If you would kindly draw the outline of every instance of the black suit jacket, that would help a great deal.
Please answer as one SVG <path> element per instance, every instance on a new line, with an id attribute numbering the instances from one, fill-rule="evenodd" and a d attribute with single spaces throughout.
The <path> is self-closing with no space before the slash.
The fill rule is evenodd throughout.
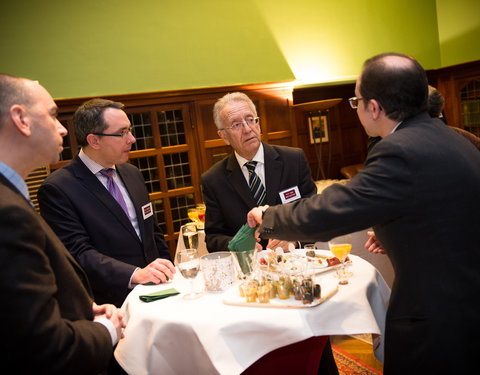
<path id="1" fill-rule="evenodd" d="M 1 305 L 0 312 L 0 350 L 1 356 L 0 373 L 31 374 L 98 374 L 106 369 L 113 352 L 112 342 L 109 332 L 103 325 L 93 322 L 92 299 L 86 275 L 50 228 L 18 191 L 0 174 L 0 263 L 2 267 L 0 274 Z"/>
<path id="2" fill-rule="evenodd" d="M 169 251 L 154 214 L 144 221 L 141 207 L 150 202 L 143 178 L 138 168 L 129 164 L 116 165 L 116 169 L 126 188 L 135 207 L 142 240 L 138 237 L 130 221 L 116 201 L 98 179 L 77 156 L 70 164 L 54 172 L 47 178 L 38 191 L 38 199 L 42 215 L 87 273 L 97 302 L 102 303 L 113 303 L 120 307 L 129 292 L 128 284 L 132 274 L 136 267 L 142 268 L 158 257 L 170 259 Z"/>
<path id="3" fill-rule="evenodd" d="M 478 353 L 474 341 L 480 334 L 479 316 L 480 302 L 476 296 L 480 293 L 480 247 L 479 243 L 480 223 L 480 152 L 465 138 L 423 113 L 403 122 L 394 133 L 377 143 L 368 156 L 365 166 L 347 185 L 336 184 L 324 190 L 322 194 L 287 205 L 274 207 L 266 211 L 261 229 L 263 236 L 285 239 L 318 240 L 326 241 L 335 236 L 373 227 L 377 238 L 385 248 L 394 268 L 395 276 L 386 321 L 384 374 L 441 374 L 468 373 L 476 367 Z"/>
<path id="4" fill-rule="evenodd" d="M 206 205 L 206 218 L 205 227 L 207 248 L 209 252 L 220 251 L 228 251 L 228 243 L 246 221 L 246 215 L 256 205 L 246 180 L 233 153 L 214 165 L 201 176 L 204 200 Z M 281 204 L 279 192 L 292 187 L 298 186 L 301 196 L 306 197 L 316 194 L 316 186 L 311 176 L 311 172 L 304 153 L 301 149 L 282 146 L 274 146 L 263 143 L 264 153 L 266 188 L 266 196 L 264 204 L 272 205 Z"/>

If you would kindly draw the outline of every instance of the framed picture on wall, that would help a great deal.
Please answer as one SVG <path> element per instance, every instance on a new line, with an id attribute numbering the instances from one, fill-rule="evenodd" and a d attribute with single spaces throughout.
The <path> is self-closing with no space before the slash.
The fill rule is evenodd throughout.
<path id="1" fill-rule="evenodd" d="M 309 119 L 309 124 L 310 142 L 311 144 L 323 142 L 328 142 L 329 140 L 328 136 L 327 115 L 325 114 L 317 114 L 319 115 L 309 116 L 308 121 Z"/>

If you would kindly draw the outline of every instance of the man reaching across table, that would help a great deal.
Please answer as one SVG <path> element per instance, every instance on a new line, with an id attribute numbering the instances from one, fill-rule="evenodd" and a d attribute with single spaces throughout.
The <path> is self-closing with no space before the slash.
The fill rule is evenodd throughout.
<path id="1" fill-rule="evenodd" d="M 365 166 L 347 185 L 336 184 L 324 190 L 322 194 L 282 206 L 254 208 L 248 215 L 250 227 L 260 224 L 259 232 L 262 237 L 271 238 L 310 240 L 319 238 L 324 241 L 343 234 L 373 227 L 377 239 L 391 260 L 396 273 L 386 319 L 384 374 L 464 374 L 473 372 L 477 366 L 477 350 L 473 343 L 479 335 L 478 315 L 480 304 L 475 297 L 480 291 L 478 268 L 480 261 L 479 233 L 480 191 L 480 154 L 473 144 L 447 126 L 441 126 L 427 114 L 428 81 L 425 72 L 415 59 L 402 54 L 388 53 L 372 57 L 366 62 L 356 84 L 355 95 L 350 101 L 368 135 L 383 137 L 368 154 Z"/>

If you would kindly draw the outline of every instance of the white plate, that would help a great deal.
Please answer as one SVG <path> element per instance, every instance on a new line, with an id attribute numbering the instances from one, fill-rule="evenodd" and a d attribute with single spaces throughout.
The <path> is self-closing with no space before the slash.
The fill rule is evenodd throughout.
<path id="1" fill-rule="evenodd" d="M 313 250 L 309 249 L 296 249 L 289 253 L 283 254 L 283 264 L 288 265 L 294 256 L 297 255 L 302 257 L 306 257 L 312 264 L 315 273 L 319 273 L 324 272 L 338 268 L 341 264 L 338 264 L 331 266 L 328 265 L 327 259 L 334 258 L 329 250 L 323 250 L 317 249 Z M 273 257 L 275 256 L 275 252 L 271 250 L 264 250 L 257 253 L 257 261 L 259 265 L 260 269 L 265 270 L 270 269 L 270 271 L 278 272 L 282 271 L 281 266 L 275 264 L 269 267 L 268 266 L 269 258 Z M 315 251 L 315 257 L 309 257 L 305 254 L 309 251 Z M 345 263 L 350 265 L 351 261 Z"/>
<path id="2" fill-rule="evenodd" d="M 323 280 L 320 285 L 321 287 L 321 299 L 316 299 L 310 304 L 303 304 L 303 301 L 296 300 L 292 297 L 283 300 L 278 298 L 270 299 L 270 303 L 258 303 L 260 302 L 247 303 L 245 297 L 241 297 L 238 289 L 240 282 L 237 282 L 224 293 L 223 303 L 228 305 L 252 307 L 273 308 L 309 308 L 317 306 L 331 298 L 338 290 L 338 280 Z"/>

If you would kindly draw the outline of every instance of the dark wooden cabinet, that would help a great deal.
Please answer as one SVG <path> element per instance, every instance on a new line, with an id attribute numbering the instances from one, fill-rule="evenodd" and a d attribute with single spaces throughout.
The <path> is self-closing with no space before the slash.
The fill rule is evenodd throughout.
<path id="1" fill-rule="evenodd" d="M 345 83 L 297 88 L 293 91 L 294 105 L 318 101 L 328 101 L 335 98 L 340 99 L 339 103 L 320 113 L 327 116 L 328 141 L 320 144 L 311 144 L 308 116 L 314 113 L 300 109 L 295 109 L 295 120 L 298 130 L 298 145 L 304 149 L 312 169 L 313 179 L 320 179 L 321 175 L 319 166 L 322 165 L 326 179 L 339 179 L 344 177 L 340 174 L 340 169 L 345 166 L 364 162 L 367 148 L 367 137 L 355 111 L 348 105 L 348 98 L 354 96 L 355 83 Z"/>
<path id="2" fill-rule="evenodd" d="M 471 62 L 439 69 L 434 71 L 429 71 L 429 77 L 432 85 L 436 87 L 442 94 L 445 98 L 445 104 L 444 113 L 447 123 L 451 126 L 462 128 L 480 137 L 480 60 Z"/>

